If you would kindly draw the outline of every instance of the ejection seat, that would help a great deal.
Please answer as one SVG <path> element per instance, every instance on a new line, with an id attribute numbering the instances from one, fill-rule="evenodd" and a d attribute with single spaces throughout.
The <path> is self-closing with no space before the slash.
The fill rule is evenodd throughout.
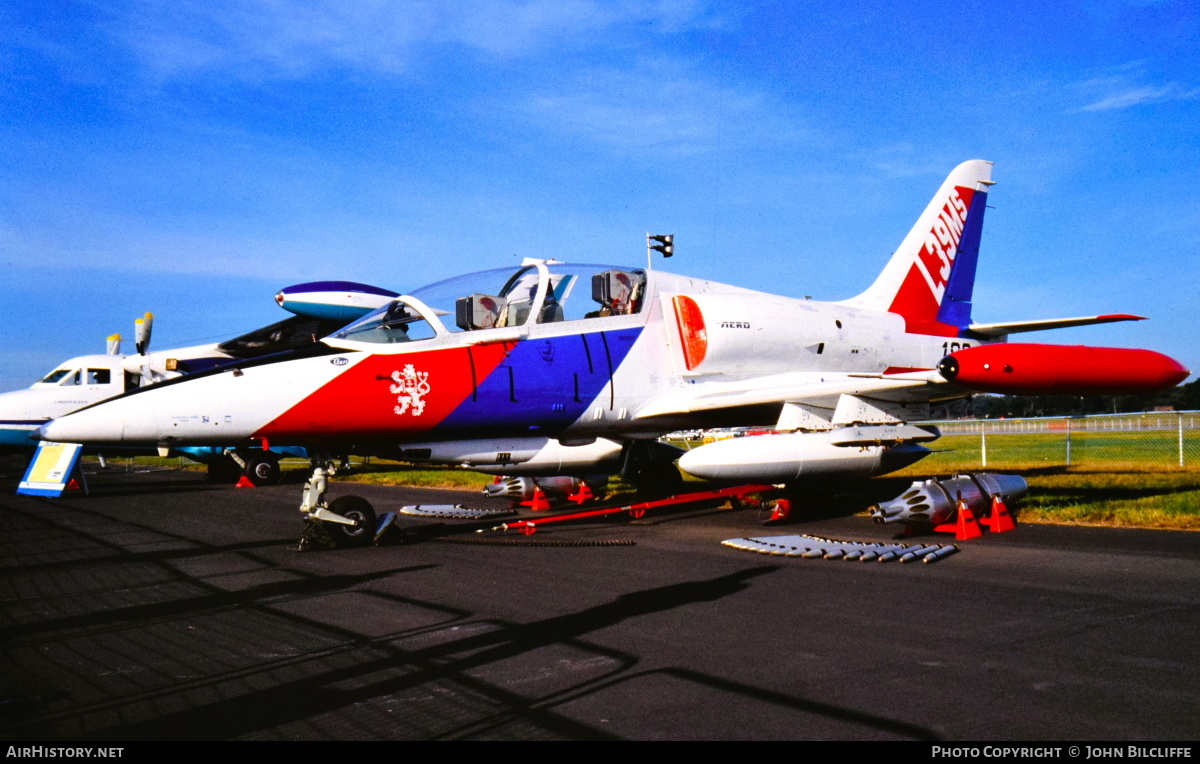
<path id="1" fill-rule="evenodd" d="M 614 269 L 594 274 L 592 278 L 592 296 L 594 301 L 599 302 L 602 308 L 593 315 L 600 316 L 625 315 L 639 312 L 643 277 L 639 274 Z"/>
<path id="2" fill-rule="evenodd" d="M 509 305 L 506 298 L 478 293 L 460 298 L 455 302 L 456 312 L 456 323 L 458 327 L 466 331 L 495 328 L 505 326 Z"/>

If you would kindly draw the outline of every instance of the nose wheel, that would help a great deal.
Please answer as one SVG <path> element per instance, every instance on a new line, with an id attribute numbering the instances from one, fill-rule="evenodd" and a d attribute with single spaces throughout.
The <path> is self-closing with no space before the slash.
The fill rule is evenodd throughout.
<path id="1" fill-rule="evenodd" d="M 328 511 L 354 523 L 353 525 L 344 524 L 340 521 L 324 521 L 324 529 L 334 540 L 336 545 L 340 547 L 365 546 L 373 540 L 376 524 L 376 515 L 369 501 L 357 496 L 343 496 L 329 504 Z"/>
<path id="2" fill-rule="evenodd" d="M 300 509 L 307 522 L 306 530 L 298 548 L 302 551 L 309 548 L 315 543 L 322 542 L 326 545 L 341 548 L 363 546 L 370 544 L 374 538 L 377 521 L 375 512 L 368 500 L 355 496 L 343 496 L 328 504 L 325 499 L 329 475 L 324 460 L 319 460 L 304 488 L 303 500 Z"/>

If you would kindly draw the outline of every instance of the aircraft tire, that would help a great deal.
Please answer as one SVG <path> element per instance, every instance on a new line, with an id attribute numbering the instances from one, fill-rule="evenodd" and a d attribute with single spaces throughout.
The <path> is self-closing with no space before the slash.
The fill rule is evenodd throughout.
<path id="1" fill-rule="evenodd" d="M 338 547 L 351 547 L 366 546 L 373 541 L 376 524 L 376 515 L 370 503 L 361 497 L 353 496 L 343 496 L 329 504 L 329 511 L 355 521 L 357 525 L 351 526 L 328 522 L 324 524 L 326 530 Z"/>
<path id="2" fill-rule="evenodd" d="M 275 485 L 280 482 L 282 474 L 278 458 L 272 455 L 256 454 L 247 459 L 247 465 L 245 469 L 245 474 L 252 484 L 258 487 Z"/>

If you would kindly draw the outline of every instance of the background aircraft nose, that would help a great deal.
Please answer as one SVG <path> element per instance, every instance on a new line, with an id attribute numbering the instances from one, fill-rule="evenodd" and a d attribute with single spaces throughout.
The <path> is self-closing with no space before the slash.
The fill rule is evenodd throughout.
<path id="1" fill-rule="evenodd" d="M 120 444 L 123 439 L 123 418 L 119 412 L 103 410 L 108 407 L 99 406 L 51 420 L 37 429 L 34 436 L 39 440 L 68 443 L 99 444 Z"/>

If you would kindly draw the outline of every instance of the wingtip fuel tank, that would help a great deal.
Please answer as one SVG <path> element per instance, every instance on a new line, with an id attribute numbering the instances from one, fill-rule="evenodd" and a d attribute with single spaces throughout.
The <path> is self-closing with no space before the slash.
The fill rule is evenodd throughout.
<path id="1" fill-rule="evenodd" d="M 274 297 L 279 306 L 295 314 L 308 317 L 351 322 L 399 297 L 399 293 L 366 284 L 344 281 L 321 281 L 292 285 L 280 290 Z"/>
<path id="2" fill-rule="evenodd" d="M 940 374 L 949 381 L 973 391 L 1023 395 L 1051 394 L 1074 395 L 1116 395 L 1157 393 L 1172 388 L 1188 377 L 1190 371 L 1170 357 L 1151 350 L 1039 344 L 1004 343 L 965 348 L 944 358 L 937 367 Z"/>

